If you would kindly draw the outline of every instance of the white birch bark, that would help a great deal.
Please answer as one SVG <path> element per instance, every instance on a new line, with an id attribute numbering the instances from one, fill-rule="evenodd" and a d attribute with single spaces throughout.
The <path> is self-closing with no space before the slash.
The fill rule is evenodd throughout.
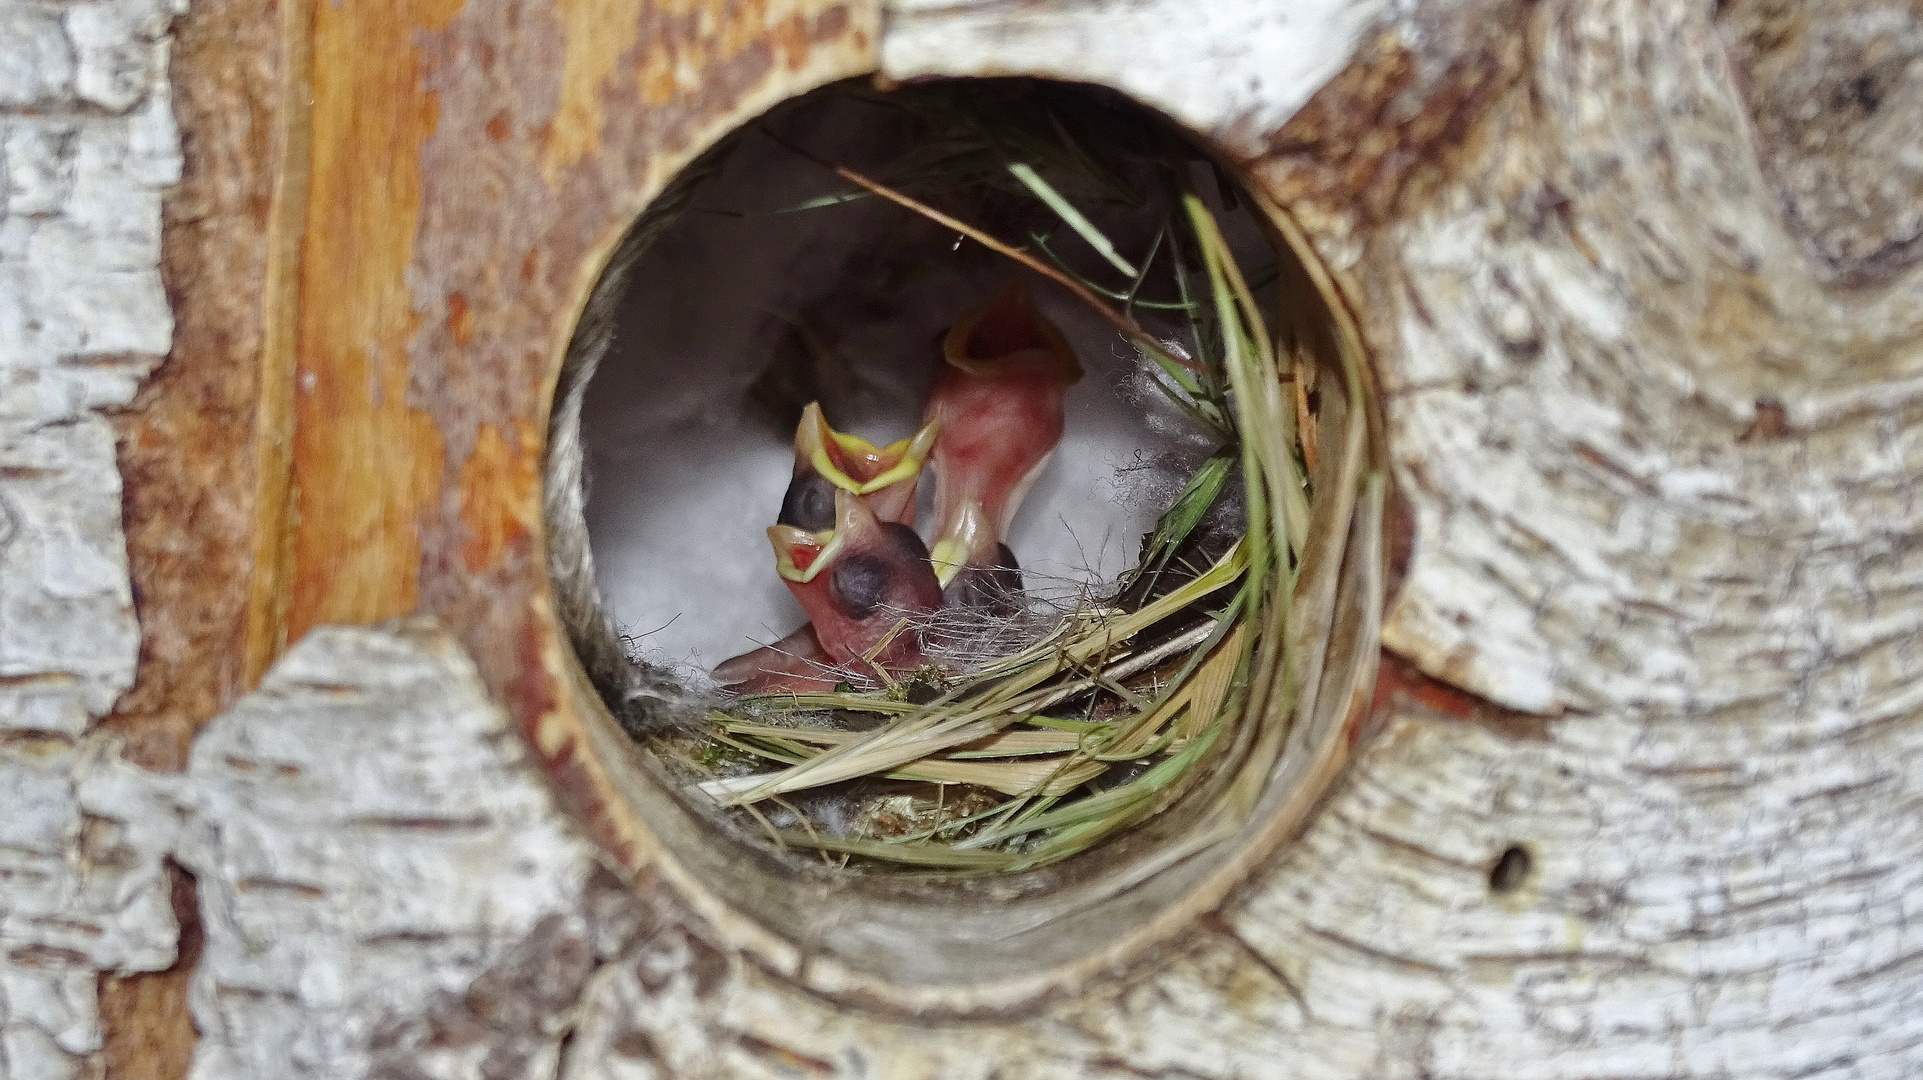
<path id="1" fill-rule="evenodd" d="M 567 1075 L 1184 1076 L 1910 1076 L 1919 1068 L 1917 884 L 1919 766 L 1913 483 L 1922 460 L 1912 420 L 1923 290 L 1915 262 L 1920 31 L 1913 13 L 1817 10 L 1802 40 L 1742 72 L 1740 7 L 1719 28 L 1704 4 L 1542 4 L 1519 25 L 1529 64 L 1432 191 L 1371 232 L 1358 220 L 1321 221 L 1316 238 L 1362 284 L 1363 318 L 1384 379 L 1397 479 L 1416 516 L 1415 558 L 1389 621 L 1390 644 L 1433 673 L 1501 704 L 1554 717 L 1541 738 L 1513 739 L 1404 704 L 1300 843 L 1183 948 L 1021 1022 L 908 1023 L 824 1007 L 743 964 L 700 987 L 683 934 L 657 936 L 597 981 Z M 1167 43 L 1235 15 L 1137 4 L 1034 12 L 1022 5 L 915 5 L 883 43 L 894 75 L 1028 71 L 1113 82 L 1195 124 L 1191 99 L 1158 89 L 1235 71 L 1240 38 L 1171 72 Z M 1514 892 L 1492 893 L 1490 868 L 1511 845 L 1532 853 L 1533 868 Z M 1221 104 L 1197 126 L 1239 148 L 1246 105 Z M 1418 11 L 1388 21 L 1406 45 L 1438 30 Z M 1825 140 L 1850 140 L 1859 168 L 1824 161 Z M 1835 107 L 1837 88 L 1882 96 L 1880 107 Z M 1308 58 L 1266 55 L 1273 86 Z M 1884 274 L 1876 289 L 1838 288 L 1866 265 Z"/>
<path id="2" fill-rule="evenodd" d="M 402 623 L 385 630 L 326 628 L 311 633 L 277 663 L 260 687 L 200 734 L 180 797 L 189 822 L 179 852 L 197 882 L 207 946 L 194 975 L 191 1005 L 200 1037 L 190 1075 L 200 1080 L 254 1077 L 355 1077 L 395 1071 L 411 1077 L 551 1076 L 575 999 L 591 968 L 620 946 L 632 902 L 555 805 L 522 739 L 454 641 L 428 623 Z"/>
<path id="3" fill-rule="evenodd" d="M 168 0 L 124 0 L 63 4 L 0 0 L 0 1075 L 16 1079 L 76 1076 L 101 1041 L 94 996 L 98 970 L 154 970 L 172 962 L 175 926 L 161 860 L 172 832 L 168 818 L 150 818 L 144 782 L 87 729 L 132 682 L 138 639 L 120 520 L 120 488 L 112 430 L 101 412 L 129 404 L 139 380 L 168 350 L 173 325 L 159 277 L 160 191 L 179 176 L 180 158 L 164 76 L 167 26 L 178 9 Z"/>

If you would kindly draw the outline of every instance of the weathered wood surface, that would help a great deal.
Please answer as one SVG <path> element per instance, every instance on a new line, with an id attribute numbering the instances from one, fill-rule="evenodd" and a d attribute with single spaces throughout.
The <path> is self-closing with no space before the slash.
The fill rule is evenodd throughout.
<path id="1" fill-rule="evenodd" d="M 175 934 L 170 882 L 161 865 L 165 823 L 149 820 L 136 771 L 116 762 L 112 742 L 94 724 L 134 681 L 138 636 L 121 522 L 122 493 L 111 413 L 130 405 L 140 381 L 168 351 L 172 320 L 159 273 L 162 189 L 179 177 L 180 156 L 164 71 L 173 2 L 149 0 L 50 5 L 8 1 L 0 6 L 0 773 L 0 1072 L 16 1078 L 72 1076 L 103 1043 L 95 987 L 99 970 L 148 971 L 171 963 Z"/>
<path id="2" fill-rule="evenodd" d="M 891 75 L 1027 72 L 1114 82 L 1207 133 L 1298 217 L 1338 270 L 1379 368 L 1396 476 L 1414 523 L 1386 639 L 1409 665 L 1391 665 L 1378 732 L 1299 842 L 1217 913 L 1130 968 L 1011 1016 L 915 1017 L 847 1007 L 796 990 L 648 878 L 610 889 L 587 838 L 632 828 L 580 802 L 580 774 L 556 767 L 539 594 L 513 524 L 539 519 L 525 486 L 545 370 L 565 328 L 545 324 L 580 294 L 595 243 L 540 258 L 525 295 L 487 251 L 422 245 L 462 234 L 436 216 L 435 174 L 502 192 L 581 167 L 618 123 L 642 123 L 603 96 L 544 98 L 544 115 L 573 119 L 496 140 L 481 40 L 516 41 L 485 2 L 450 11 L 319 5 L 315 189 L 354 206 L 319 136 L 352 116 L 344 86 L 369 70 L 401 80 L 384 101 L 447 153 L 465 136 L 501 172 L 423 169 L 362 231 L 333 230 L 315 287 L 369 289 L 400 308 L 305 308 L 292 625 L 437 611 L 478 663 L 419 626 L 321 632 L 202 737 L 184 779 L 163 781 L 110 760 L 83 715 L 103 711 L 132 675 L 130 624 L 105 423 L 87 419 L 132 388 L 117 370 L 58 364 L 59 352 L 0 354 L 43 382 L 68 429 L 99 423 L 84 482 L 59 499 L 20 506 L 42 473 L 0 472 L 3 532 L 68 540 L 112 571 L 75 601 L 101 608 L 56 726 L 7 740 L 4 1067 L 9 1075 L 69 1075 L 97 1042 L 93 971 L 166 963 L 169 917 L 160 858 L 176 851 L 199 875 L 208 939 L 196 974 L 196 1076 L 257 1076 L 295 1007 L 308 1010 L 306 1075 L 1281 1077 L 1908 1076 L 1923 1068 L 1916 414 L 1923 371 L 1923 18 L 1903 3 L 901 4 L 880 25 L 879 56 Z M 73 111 L 85 131 L 119 132 L 149 163 L 170 161 L 158 95 L 70 74 L 104 7 L 0 7 L 10 238 L 58 218 L 16 213 L 13 132 Z M 597 34 L 606 13 L 588 4 L 560 40 L 568 86 L 700 83 L 723 69 L 671 65 L 700 18 L 636 41 L 675 42 L 665 53 Z M 500 380 L 495 401 L 422 425 L 436 378 Z M 728 100 L 773 100 L 833 71 L 861 69 L 865 48 Z M 0 260 L 0 298 L 33 297 L 53 262 Z M 129 207 L 162 173 L 107 173 L 110 205 Z M 376 23 L 418 53 L 349 49 L 344 34 Z M 128 323 L 148 358 L 166 350 L 164 309 Z M 1498 854 L 1519 845 L 1532 857 L 1511 890 L 1491 889 Z M 370 141 L 403 172 L 437 159 L 411 142 Z M 151 260 L 125 271 L 109 298 L 146 296 Z M 687 126 L 644 190 L 713 128 Z M 106 240 L 64 250 L 63 271 L 116 251 Z M 25 588 L 0 549 L 0 605 Z M 63 531 L 56 510 L 93 507 L 84 528 Z M 414 253 L 374 258 L 358 244 L 415 243 Z M 427 471 L 381 470 L 366 444 Z"/>
<path id="3" fill-rule="evenodd" d="M 193 1015 L 200 1034 L 192 1075 L 199 1078 L 407 1076 L 552 1076 L 572 1005 L 591 971 L 632 933 L 632 902 L 552 797 L 520 736 L 452 638 L 430 625 L 402 623 L 386 632 L 326 627 L 305 637 L 251 694 L 198 737 L 180 796 L 188 823 L 179 856 L 196 877 L 207 946 L 193 974 Z"/>
<path id="4" fill-rule="evenodd" d="M 678 169 L 740 122 L 793 94 L 870 67 L 878 12 L 869 5 L 813 0 L 735 6 L 622 0 L 591 4 L 353 0 L 313 7 L 305 229 L 298 264 L 286 517 L 261 526 L 283 536 L 274 634 L 291 641 L 319 623 L 372 621 L 418 610 L 435 615 L 456 635 L 559 780 L 562 795 L 596 839 L 632 867 L 644 863 L 654 841 L 619 797 L 606 755 L 592 751 L 572 656 L 555 618 L 540 549 L 541 465 L 552 386 L 573 318 L 619 236 Z"/>

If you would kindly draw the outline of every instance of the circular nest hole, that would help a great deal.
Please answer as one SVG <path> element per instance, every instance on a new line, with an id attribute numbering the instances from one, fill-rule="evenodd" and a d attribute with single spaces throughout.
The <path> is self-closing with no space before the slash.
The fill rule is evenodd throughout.
<path id="1" fill-rule="evenodd" d="M 845 83 L 800 98 L 749 124 L 688 167 L 633 227 L 588 302 L 560 378 L 550 437 L 546 526 L 556 601 L 587 675 L 623 733 L 627 797 L 691 889 L 758 926 L 764 953 L 831 990 L 884 983 L 898 1005 L 918 986 L 949 1001 L 994 1001 L 1137 945 L 1219 897 L 1302 818 L 1342 758 L 1350 716 L 1372 679 L 1381 591 L 1381 489 L 1361 357 L 1325 279 L 1278 215 L 1164 119 L 1099 88 L 1009 79 L 952 81 L 883 92 Z M 1051 676 L 990 727 L 1064 745 L 999 756 L 980 740 L 759 799 L 760 776 L 914 718 L 1000 692 L 1050 654 Z M 717 686 L 723 682 L 839 697 L 736 699 Z M 1182 687 L 1187 704 L 1158 726 L 1145 719 Z M 1132 716 L 1145 734 L 1128 744 L 1101 741 Z M 1114 628 L 1148 610 L 1162 612 L 1132 639 Z M 1079 680 L 1088 688 L 1038 706 L 1035 694 Z M 1063 825 L 1026 834 L 1008 826 L 1053 813 Z M 1097 624 L 1112 644 L 1082 649 Z"/>

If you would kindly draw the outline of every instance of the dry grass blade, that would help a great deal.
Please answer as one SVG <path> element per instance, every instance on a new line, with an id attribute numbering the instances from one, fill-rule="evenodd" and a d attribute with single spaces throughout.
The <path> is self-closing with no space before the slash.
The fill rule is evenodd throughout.
<path id="1" fill-rule="evenodd" d="M 1050 639 L 984 675 L 1000 680 L 976 698 L 929 707 L 775 774 L 759 778 L 757 785 L 726 785 L 718 799 L 725 805 L 737 805 L 799 790 L 895 770 L 912 761 L 973 742 L 1061 699 L 1055 689 L 1034 690 L 1062 671 L 1081 671 L 1110 658 L 1109 653 L 1141 631 L 1236 581 L 1244 570 L 1239 543 L 1207 572 L 1136 612 L 1084 619 L 1078 631 Z"/>
<path id="2" fill-rule="evenodd" d="M 1016 859 L 1005 852 L 962 849 L 947 843 L 912 842 L 807 834 L 790 830 L 780 836 L 786 845 L 818 847 L 823 850 L 870 858 L 883 862 L 965 873 L 1003 872 L 1013 868 Z"/>
<path id="3" fill-rule="evenodd" d="M 947 756 L 958 759 L 965 757 L 1004 757 L 1065 752 L 1077 749 L 1081 743 L 1080 734 L 1055 730 L 1001 732 L 962 746 Z M 861 737 L 863 733 L 825 729 L 783 726 L 745 722 L 726 718 L 719 721 L 720 728 L 732 735 L 784 739 L 804 744 L 828 747 L 841 745 Z"/>
<path id="4" fill-rule="evenodd" d="M 1238 625 L 1208 656 L 1187 685 L 1190 697 L 1188 709 L 1177 737 L 1186 740 L 1199 736 L 1211 720 L 1218 715 L 1230 694 L 1235 676 L 1248 645 L 1246 625 Z"/>
<path id="5" fill-rule="evenodd" d="M 970 761 L 941 758 L 923 758 L 871 774 L 896 779 L 951 784 L 966 784 L 988 788 L 1013 796 L 1057 796 L 1065 794 L 1105 771 L 1107 766 L 1095 761 L 1072 761 L 1066 754 L 1048 757 L 995 761 Z M 735 777 L 708 781 L 699 785 L 700 790 L 712 797 L 721 798 L 750 787 L 757 777 Z"/>

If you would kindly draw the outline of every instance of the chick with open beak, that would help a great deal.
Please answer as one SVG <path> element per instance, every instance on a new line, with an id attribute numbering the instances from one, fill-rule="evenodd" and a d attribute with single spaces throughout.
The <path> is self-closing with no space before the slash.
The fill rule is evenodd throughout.
<path id="1" fill-rule="evenodd" d="M 831 531 L 815 532 L 780 523 L 768 529 L 779 573 L 807 614 L 819 647 L 832 663 L 874 671 L 903 671 L 922 663 L 920 634 L 914 619 L 941 606 L 943 593 L 929 562 L 927 549 L 912 528 L 898 522 L 880 520 L 862 499 L 842 489 L 834 494 L 835 522 Z"/>
<path id="2" fill-rule="evenodd" d="M 914 619 L 941 606 L 943 595 L 920 537 L 907 524 L 880 520 L 864 500 L 843 488 L 833 493 L 834 516 L 829 529 L 814 532 L 784 523 L 768 528 L 779 573 L 808 616 L 810 623 L 776 643 L 730 659 L 713 669 L 716 681 L 741 693 L 828 691 L 850 671 L 869 677 L 911 670 L 923 662 L 920 631 Z"/>
<path id="3" fill-rule="evenodd" d="M 938 425 L 928 421 L 911 437 L 879 447 L 862 438 L 832 429 L 817 402 L 807 405 L 796 431 L 794 469 L 777 522 L 815 533 L 835 527 L 835 492 L 844 491 L 860 496 L 880 521 L 913 525 L 916 506 L 915 496 L 920 470 L 936 440 Z"/>
<path id="4" fill-rule="evenodd" d="M 1017 510 L 1063 436 L 1065 392 L 1083 373 L 1072 349 L 1059 330 L 1038 312 L 1027 290 L 1013 282 L 980 307 L 958 319 L 943 338 L 941 368 L 924 411 L 924 428 L 940 431 L 930 461 L 936 473 L 936 522 L 930 560 L 949 603 L 1000 610 L 1020 604 L 1021 572 L 1004 538 Z"/>
<path id="5" fill-rule="evenodd" d="M 831 572 L 828 581 L 843 580 L 839 595 L 859 607 L 865 583 L 885 579 L 923 585 L 933 581 L 924 546 L 912 530 L 919 473 L 935 441 L 937 425 L 925 424 L 912 437 L 879 447 L 859 437 L 834 430 L 816 402 L 805 409 L 796 432 L 793 475 L 771 535 L 776 547 L 778 569 L 799 598 L 806 591 L 826 613 L 833 650 L 825 645 L 813 621 L 775 643 L 728 659 L 712 670 L 717 683 L 743 693 L 828 691 L 843 676 L 835 669 L 867 649 L 850 651 L 849 643 L 861 636 L 850 626 L 861 621 L 835 605 L 834 589 L 822 600 L 811 584 L 826 549 L 841 550 L 842 519 L 856 520 L 861 544 L 876 536 L 884 538 L 883 574 L 877 575 L 867 554 L 856 552 L 847 569 Z M 898 599 L 914 600 L 912 587 Z M 803 600 L 812 621 L 817 611 Z"/>

